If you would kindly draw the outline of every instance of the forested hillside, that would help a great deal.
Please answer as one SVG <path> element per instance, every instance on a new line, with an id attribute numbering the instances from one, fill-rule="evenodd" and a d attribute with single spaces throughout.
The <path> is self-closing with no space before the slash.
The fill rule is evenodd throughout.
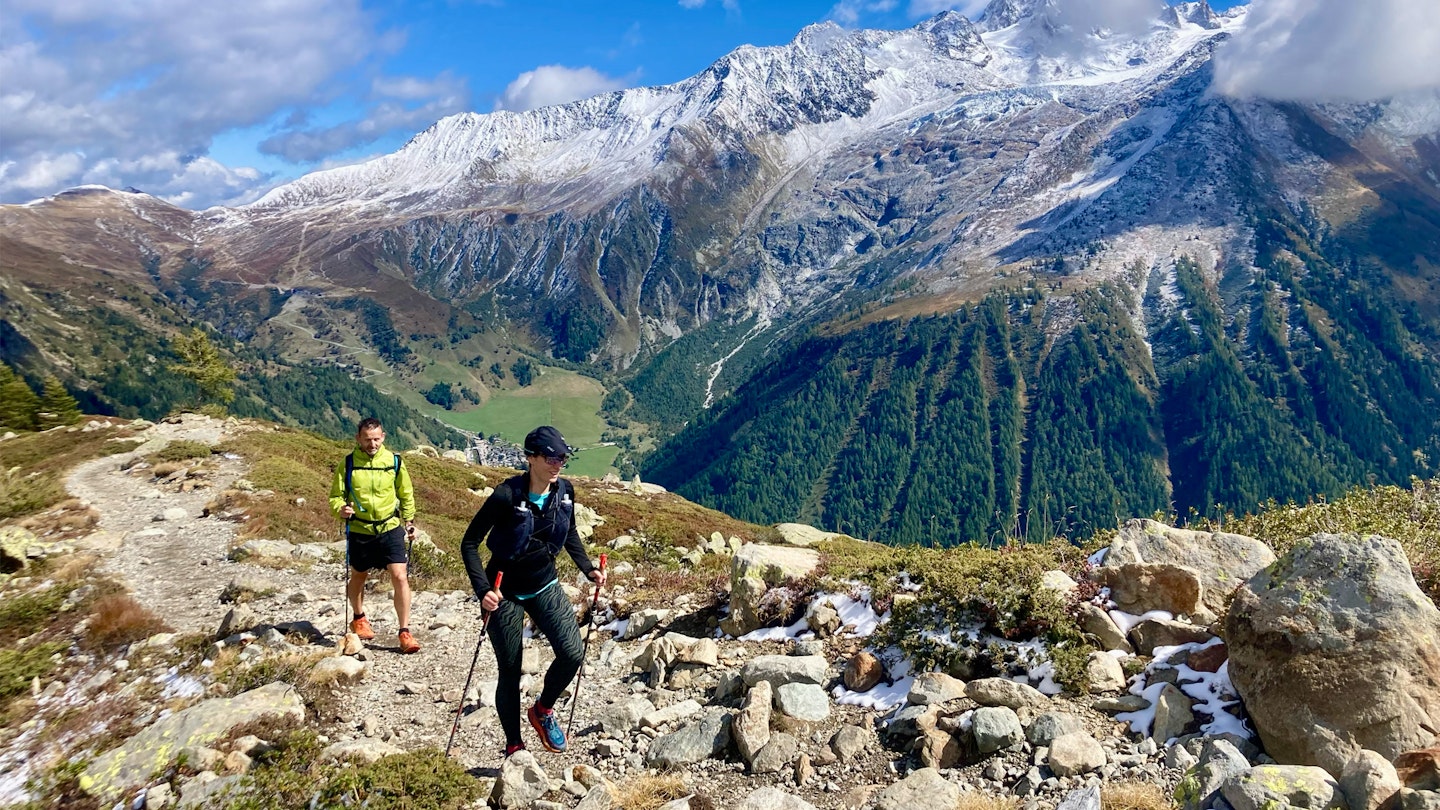
<path id="1" fill-rule="evenodd" d="M 1128 516 L 1170 511 L 1180 516 L 1250 511 L 1268 499 L 1302 502 L 1316 496 L 1334 496 L 1356 482 L 1406 483 L 1412 475 L 1429 475 L 1440 448 L 1440 341 L 1381 275 L 1356 262 L 1341 267 L 1316 251 L 1299 261 L 1297 244 L 1276 227 L 1263 233 L 1262 273 L 1238 269 L 1210 274 L 1186 256 L 1165 267 L 1132 266 L 1131 279 L 1065 295 L 1029 290 L 996 294 L 950 313 L 816 331 L 650 456 L 643 473 L 688 497 L 753 522 L 797 520 L 892 543 L 991 543 L 1013 536 L 1039 539 L 1109 527 Z"/>

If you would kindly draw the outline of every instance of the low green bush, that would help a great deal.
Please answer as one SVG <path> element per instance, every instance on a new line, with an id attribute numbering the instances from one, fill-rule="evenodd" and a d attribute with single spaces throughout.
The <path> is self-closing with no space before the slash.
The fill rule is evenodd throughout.
<path id="1" fill-rule="evenodd" d="M 176 462 L 199 458 L 208 458 L 212 452 L 211 446 L 204 443 L 188 440 L 176 440 L 168 443 L 164 448 L 147 456 L 146 460 L 152 464 L 164 462 Z"/>

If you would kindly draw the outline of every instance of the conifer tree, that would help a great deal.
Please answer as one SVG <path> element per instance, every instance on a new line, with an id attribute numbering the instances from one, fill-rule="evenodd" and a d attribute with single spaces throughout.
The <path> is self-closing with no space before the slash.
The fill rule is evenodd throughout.
<path id="1" fill-rule="evenodd" d="M 39 408 L 40 400 L 26 382 L 21 378 L 5 363 L 0 363 L 0 427 L 16 430 L 34 430 L 36 426 L 36 413 Z"/>
<path id="2" fill-rule="evenodd" d="M 39 402 L 37 418 L 38 427 L 43 430 L 58 426 L 74 424 L 80 420 L 81 415 L 77 401 L 68 392 L 62 383 L 54 374 L 46 376 L 43 386 L 43 395 Z"/>
<path id="3" fill-rule="evenodd" d="M 188 334 L 176 335 L 171 344 L 182 362 L 171 365 L 172 370 L 193 380 L 200 388 L 203 396 L 218 403 L 227 404 L 234 400 L 233 384 L 236 378 L 236 373 L 201 329 L 197 326 Z"/>

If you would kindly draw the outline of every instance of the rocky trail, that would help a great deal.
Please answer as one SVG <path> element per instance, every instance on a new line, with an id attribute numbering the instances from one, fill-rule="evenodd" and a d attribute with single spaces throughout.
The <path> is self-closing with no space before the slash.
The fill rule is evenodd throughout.
<path id="1" fill-rule="evenodd" d="M 76 466 L 66 488 L 98 513 L 97 530 L 74 545 L 98 556 L 98 571 L 118 580 L 176 632 L 213 639 L 200 664 L 167 633 L 130 645 L 121 657 L 79 654 L 65 677 L 31 685 L 38 718 L 81 705 L 100 715 L 138 694 L 156 695 L 133 735 L 89 760 L 79 786 L 102 801 L 139 807 L 224 807 L 225 791 L 243 790 L 257 740 L 231 739 L 231 730 L 262 717 L 291 717 L 315 729 L 327 759 L 375 761 L 392 754 L 445 748 L 457 707 L 465 706 L 453 755 L 496 807 L 595 810 L 625 807 L 625 786 L 662 776 L 679 777 L 687 794 L 660 809 L 955 810 L 964 795 L 1006 799 L 1022 810 L 1099 810 L 1101 794 L 1130 782 L 1148 787 L 1153 808 L 1176 800 L 1183 810 L 1322 807 L 1374 810 L 1394 796 L 1403 810 L 1440 808 L 1440 754 L 1402 764 L 1435 738 L 1440 612 L 1417 588 L 1398 543 L 1316 534 L 1278 568 L 1272 551 L 1250 537 L 1175 529 L 1147 520 L 1123 526 L 1095 574 L 1103 597 L 1077 604 L 1078 622 L 1103 650 L 1088 653 L 1089 694 L 1059 693 L 1021 644 L 986 638 L 991 670 L 963 680 L 942 672 L 906 673 L 903 661 L 881 662 L 865 648 L 877 618 L 861 598 L 815 594 L 794 627 L 761 629 L 760 606 L 767 591 L 810 575 L 820 558 L 803 537 L 772 546 L 714 537 L 686 553 L 730 555 L 729 611 L 719 611 L 701 594 L 679 594 L 662 605 L 629 605 L 623 583 L 648 574 L 618 563 L 601 602 L 606 627 L 590 643 L 579 699 L 567 694 L 556 708 L 563 719 L 575 708 L 568 753 L 546 753 L 527 726 L 527 751 L 505 759 L 493 705 L 496 671 L 488 644 L 480 653 L 469 692 L 461 695 L 480 628 L 479 604 L 466 592 L 415 589 L 410 624 L 424 650 L 401 656 L 388 588 L 381 584 L 365 598 L 378 638 L 343 656 L 345 614 L 340 539 L 295 544 L 237 538 L 243 508 L 217 494 L 252 489 L 244 459 L 222 452 L 174 471 L 146 470 L 143 460 L 174 441 L 217 447 L 265 425 L 187 415 L 139 429 L 139 447 Z M 1348 616 L 1316 648 L 1343 650 L 1348 687 L 1305 690 L 1306 671 L 1269 653 L 1300 642 L 1270 638 L 1295 632 L 1285 593 L 1307 593 L 1301 609 Z M 6 731 L 0 766 L 0 805 L 23 798 L 25 779 L 55 754 L 38 719 Z M 291 684 L 270 680 L 237 696 L 207 672 L 223 659 L 225 666 L 281 672 L 310 696 L 308 707 Z M 523 689 L 532 700 L 551 657 L 547 644 L 527 641 Z M 1276 762 L 1258 746 L 1252 723 L 1263 724 L 1270 747 L 1327 764 L 1330 770 Z M 1071 593 L 1078 584 L 1051 570 L 1039 586 Z M 581 612 L 591 592 L 576 583 L 562 583 Z M 1363 637 L 1343 629 L 1373 625 L 1392 629 Z M 1272 687 L 1256 677 L 1283 670 L 1287 680 Z M 165 775 L 180 752 L 191 770 Z M 1346 690 L 1367 690 L 1361 714 Z M 1251 689 L 1243 706 L 1231 678 Z M 1378 733 L 1377 712 L 1392 718 Z"/>

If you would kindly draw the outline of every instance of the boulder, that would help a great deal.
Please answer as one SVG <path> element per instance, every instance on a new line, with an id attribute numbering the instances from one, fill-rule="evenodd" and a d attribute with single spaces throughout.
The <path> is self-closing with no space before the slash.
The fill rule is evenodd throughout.
<path id="1" fill-rule="evenodd" d="M 812 604 L 807 610 L 806 617 L 807 624 L 818 638 L 827 638 L 834 635 L 841 628 L 841 618 L 833 605 L 826 601 Z"/>
<path id="2" fill-rule="evenodd" d="M 1150 736 L 1159 744 L 1164 745 L 1170 740 L 1181 736 L 1195 720 L 1193 712 L 1193 702 L 1181 689 L 1167 682 L 1158 694 L 1155 705 L 1155 713 Z"/>
<path id="3" fill-rule="evenodd" d="M 874 736 L 866 729 L 856 726 L 847 725 L 838 729 L 830 739 L 829 746 L 839 761 L 843 763 L 850 761 L 861 755 Z"/>
<path id="4" fill-rule="evenodd" d="M 1362 750 L 1347 763 L 1340 776 L 1339 785 L 1349 810 L 1378 810 L 1397 795 L 1402 786 L 1394 765 L 1377 752 Z"/>
<path id="5" fill-rule="evenodd" d="M 814 684 L 793 682 L 780 685 L 775 691 L 775 708 L 784 715 L 798 720 L 810 722 L 821 722 L 828 718 L 830 713 L 830 700 L 824 689 Z"/>
<path id="6" fill-rule="evenodd" d="M 966 683 L 943 672 L 926 672 L 917 676 L 907 697 L 909 703 L 915 705 L 929 705 L 943 703 L 966 696 Z"/>
<path id="7" fill-rule="evenodd" d="M 1268 810 L 1291 807 L 1313 810 L 1346 810 L 1344 799 L 1335 780 L 1323 769 L 1310 766 L 1261 765 L 1227 779 L 1220 785 L 1220 793 L 1234 810 Z"/>
<path id="8" fill-rule="evenodd" d="M 1109 568 L 1134 563 L 1166 563 L 1185 567 L 1195 572 L 1202 587 L 1202 603 L 1216 616 L 1223 615 L 1227 598 L 1239 585 L 1274 561 L 1274 552 L 1262 542 L 1245 536 L 1221 532 L 1213 533 L 1172 528 L 1155 520 L 1129 520 L 1119 531 L 1104 560 L 1102 567 Z M 1145 610 L 1125 610 L 1142 614 Z"/>
<path id="9" fill-rule="evenodd" d="M 1195 643 L 1204 643 L 1215 637 L 1207 628 L 1176 620 L 1151 618 L 1142 620 L 1131 629 L 1128 637 L 1138 655 L 1151 656 L 1156 648 Z"/>
<path id="10" fill-rule="evenodd" d="M 646 754 L 646 767 L 663 768 L 676 768 L 690 765 L 721 754 L 730 743 L 732 719 L 730 714 L 723 710 L 713 709 L 697 721 L 675 732 L 656 738 Z"/>
<path id="11" fill-rule="evenodd" d="M 1397 542 L 1384 538 L 1318 534 L 1300 541 L 1274 566 L 1254 576 L 1236 595 L 1224 625 L 1230 659 L 1229 674 L 1269 754 L 1279 763 L 1317 765 L 1338 773 L 1358 748 L 1372 749 L 1391 761 L 1405 751 L 1433 745 L 1440 722 L 1440 611 L 1416 586 L 1406 554 Z"/>
<path id="12" fill-rule="evenodd" d="M 806 683 L 818 685 L 824 684 L 828 677 L 828 661 L 822 656 L 798 656 L 764 655 L 755 658 L 745 664 L 741 671 L 741 676 L 746 686 L 753 686 L 762 680 L 769 681 L 776 687 L 789 683 Z"/>
<path id="13" fill-rule="evenodd" d="M 1106 765 L 1107 759 L 1104 749 L 1091 735 L 1085 732 L 1071 732 L 1055 738 L 1049 748 L 1049 766 L 1055 775 L 1062 778 L 1086 773 L 1100 769 Z"/>
<path id="14" fill-rule="evenodd" d="M 1440 791 L 1422 790 L 1415 790 L 1407 788 L 1402 788 L 1398 797 L 1399 810 L 1440 810 Z"/>
<path id="15" fill-rule="evenodd" d="M 966 764 L 967 752 L 964 739 L 956 734 L 954 728 L 956 724 L 953 717 L 942 717 L 938 706 L 931 706 L 927 711 L 916 719 L 915 724 L 919 736 L 911 750 L 917 750 L 922 766 L 944 769 Z"/>
<path id="16" fill-rule="evenodd" d="M 1026 730 L 1026 738 L 1034 747 L 1047 747 L 1056 739 L 1067 734 L 1085 732 L 1084 722 L 1075 715 L 1057 712 L 1046 712 L 1036 717 Z"/>
<path id="17" fill-rule="evenodd" d="M 770 722 L 772 711 L 773 689 L 769 681 L 760 681 L 749 691 L 739 712 L 734 718 L 732 732 L 738 750 L 746 762 L 753 762 L 755 755 L 768 743 L 770 736 Z"/>
<path id="18" fill-rule="evenodd" d="M 229 558 L 233 561 L 264 559 L 289 559 L 293 556 L 294 546 L 289 542 L 260 539 L 246 541 L 230 551 Z"/>
<path id="19" fill-rule="evenodd" d="M 1115 623 L 1106 610 L 1088 602 L 1084 602 L 1079 605 L 1078 619 L 1081 631 L 1094 637 L 1104 650 L 1120 650 L 1128 653 L 1134 651 L 1125 635 Z"/>
<path id="20" fill-rule="evenodd" d="M 1085 670 L 1088 683 L 1088 691 L 1093 694 L 1124 691 L 1126 684 L 1126 677 L 1119 661 L 1107 652 L 1095 651 L 1088 656 Z"/>
<path id="21" fill-rule="evenodd" d="M 976 749 L 981 754 L 989 754 L 1009 747 L 1024 740 L 1025 736 L 1023 728 L 1015 711 L 1007 707 L 983 707 L 975 710 L 972 716 L 971 727 Z"/>
<path id="22" fill-rule="evenodd" d="M 1071 791 L 1057 805 L 1056 810 L 1101 810 L 1102 802 L 1100 784 L 1093 784 L 1088 787 Z"/>
<path id="23" fill-rule="evenodd" d="M 773 527 L 778 534 L 782 543 L 789 546 L 808 547 L 843 535 L 831 532 L 827 532 L 805 524 L 793 523 L 780 523 Z"/>
<path id="24" fill-rule="evenodd" d="M 1394 763 L 1398 778 L 1404 787 L 1414 790 L 1440 790 L 1440 745 L 1420 750 L 1408 751 L 1395 758 Z"/>
<path id="25" fill-rule="evenodd" d="M 500 808 L 528 808 L 549 790 L 549 779 L 531 752 L 523 749 L 502 760 L 499 776 L 495 783 L 490 796 L 490 804 Z"/>
<path id="26" fill-rule="evenodd" d="M 93 759 L 79 778 L 80 788 L 105 803 L 113 802 L 129 787 L 143 783 L 170 764 L 182 749 L 207 746 L 241 725 L 263 719 L 291 719 L 298 723 L 304 721 L 304 702 L 292 686 L 281 682 L 275 682 L 230 698 L 212 698 L 158 720 L 119 746 Z"/>
<path id="27" fill-rule="evenodd" d="M 906 778 L 887 787 L 876 796 L 875 810 L 953 810 L 961 795 L 960 787 L 943 777 L 936 768 L 925 767 L 911 772 Z"/>
<path id="28" fill-rule="evenodd" d="M 1210 807 L 1221 785 L 1231 778 L 1247 772 L 1251 766 L 1249 760 L 1229 740 L 1213 739 L 1206 742 L 1197 765 L 1189 769 L 1175 790 L 1175 800 L 1182 810 L 1199 810 L 1203 807 Z M 1185 750 L 1177 746 L 1170 750 Z"/>
<path id="29" fill-rule="evenodd" d="M 777 732 L 771 735 L 769 740 L 756 754 L 751 764 L 752 770 L 755 774 L 780 773 L 800 755 L 800 743 L 792 734 Z"/>
<path id="30" fill-rule="evenodd" d="M 847 689 L 857 692 L 866 692 L 875 687 L 884 678 L 884 668 L 878 657 L 868 652 L 862 651 L 849 658 L 843 674 L 843 681 Z"/>
<path id="31" fill-rule="evenodd" d="M 1168 562 L 1146 563 L 1135 562 L 1103 567 L 1096 571 L 1096 580 L 1110 589 L 1110 598 L 1119 609 L 1128 613 L 1141 614 L 1155 609 L 1178 615 L 1195 616 L 1197 612 L 1203 611 L 1213 617 L 1213 613 L 1204 608 L 1203 587 L 1198 572 L 1188 567 Z"/>
<path id="32" fill-rule="evenodd" d="M 1026 706 L 1043 710 L 1051 704 L 1050 699 L 1040 691 L 1032 687 L 1002 678 L 984 678 L 969 682 L 966 686 L 966 696 L 981 706 L 1004 706 L 1013 710 Z"/>
<path id="33" fill-rule="evenodd" d="M 722 623 L 721 630 L 733 636 L 739 636 L 759 628 L 762 624 L 759 612 L 760 601 L 770 587 L 803 578 L 813 572 L 819 563 L 819 553 L 813 549 L 755 544 L 746 544 L 732 558 L 730 613 Z"/>

